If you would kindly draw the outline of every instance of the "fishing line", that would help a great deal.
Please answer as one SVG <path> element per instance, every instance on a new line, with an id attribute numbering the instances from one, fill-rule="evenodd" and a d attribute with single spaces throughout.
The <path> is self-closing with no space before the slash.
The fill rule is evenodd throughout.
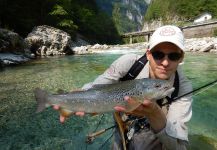
<path id="1" fill-rule="evenodd" d="M 194 90 L 182 95 L 183 96 L 180 96 L 173 99 L 176 100 L 183 97 L 192 93 L 194 93 L 201 90 L 201 89 L 205 88 L 207 89 L 206 90 L 210 87 L 212 87 L 212 85 L 215 85 L 217 81 L 216 79 L 215 81 L 213 81 L 202 86 Z M 206 87 L 207 87 L 208 88 L 206 88 Z"/>
<path id="2" fill-rule="evenodd" d="M 195 95 L 197 95 L 203 92 L 216 85 L 217 83 L 217 82 L 215 83 L 214 84 L 207 87 L 194 94 Z"/>
<path id="3" fill-rule="evenodd" d="M 102 114 L 98 123 L 94 131 L 92 132 L 96 132 L 96 131 L 101 123 L 102 119 L 104 118 L 104 114 Z"/>
<path id="4" fill-rule="evenodd" d="M 176 100 L 188 95 L 193 93 L 197 92 L 196 95 L 203 92 L 208 89 L 214 86 L 217 82 L 217 80 L 213 81 L 202 86 L 196 89 L 186 93 L 187 94 L 184 94 L 173 99 L 173 101 L 177 101 Z M 161 105 L 164 106 L 170 103 L 168 102 L 165 103 Z"/>

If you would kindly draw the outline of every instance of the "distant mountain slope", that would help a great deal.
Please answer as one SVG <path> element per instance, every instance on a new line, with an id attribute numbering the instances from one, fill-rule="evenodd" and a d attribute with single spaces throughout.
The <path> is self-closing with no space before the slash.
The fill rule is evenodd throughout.
<path id="1" fill-rule="evenodd" d="M 112 17 L 117 29 L 118 29 L 119 33 L 124 33 L 133 31 L 137 31 L 142 29 L 143 23 L 144 15 L 147 9 L 150 0 L 106 0 L 96 0 L 97 3 L 100 8 Z"/>

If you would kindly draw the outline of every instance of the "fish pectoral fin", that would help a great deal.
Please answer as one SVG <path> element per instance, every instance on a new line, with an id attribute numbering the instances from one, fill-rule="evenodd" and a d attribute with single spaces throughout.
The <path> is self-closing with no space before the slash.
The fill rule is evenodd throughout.
<path id="1" fill-rule="evenodd" d="M 99 114 L 95 112 L 94 112 L 89 114 L 92 116 L 95 116 Z"/>
<path id="2" fill-rule="evenodd" d="M 140 106 L 141 104 L 141 102 L 136 102 L 132 104 L 127 104 L 126 107 L 126 112 L 130 112 L 134 110 Z"/>
<path id="3" fill-rule="evenodd" d="M 126 104 L 126 112 L 130 112 L 134 110 L 142 104 L 141 100 L 137 97 L 133 96 L 130 97 L 134 100 L 127 101 L 129 102 Z"/>
<path id="4" fill-rule="evenodd" d="M 126 110 L 124 111 L 129 112 L 130 112 L 134 110 L 140 106 L 141 104 L 139 101 L 137 104 L 129 105 L 126 106 Z"/>
<path id="5" fill-rule="evenodd" d="M 60 108 L 59 111 L 62 116 L 67 118 L 74 114 L 75 113 L 71 111 L 66 109 Z"/>
<path id="6" fill-rule="evenodd" d="M 144 100 L 145 99 L 138 96 L 131 96 L 131 98 L 137 102 L 141 103 L 139 104 L 143 103 Z"/>

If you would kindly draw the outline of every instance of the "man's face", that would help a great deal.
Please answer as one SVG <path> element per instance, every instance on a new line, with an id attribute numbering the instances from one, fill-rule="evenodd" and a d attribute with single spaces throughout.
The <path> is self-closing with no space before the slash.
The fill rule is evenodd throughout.
<path id="1" fill-rule="evenodd" d="M 182 62 L 184 56 L 184 52 L 181 50 L 175 45 L 171 43 L 167 42 L 159 44 L 158 45 L 154 47 L 151 51 L 147 51 L 147 57 L 149 61 L 150 65 L 150 74 L 151 78 L 164 79 L 169 79 L 173 73 L 175 73 L 180 62 Z"/>

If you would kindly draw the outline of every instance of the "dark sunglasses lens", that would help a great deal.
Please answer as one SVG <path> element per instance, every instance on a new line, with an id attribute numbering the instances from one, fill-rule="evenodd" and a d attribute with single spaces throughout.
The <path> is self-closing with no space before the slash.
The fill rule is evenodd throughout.
<path id="1" fill-rule="evenodd" d="M 160 60 L 164 58 L 165 56 L 165 54 L 161 52 L 157 51 L 156 52 L 152 52 L 152 55 L 155 60 Z"/>
<path id="2" fill-rule="evenodd" d="M 177 52 L 168 54 L 168 58 L 173 61 L 178 61 L 182 56 L 182 54 L 180 53 L 175 53 Z"/>

